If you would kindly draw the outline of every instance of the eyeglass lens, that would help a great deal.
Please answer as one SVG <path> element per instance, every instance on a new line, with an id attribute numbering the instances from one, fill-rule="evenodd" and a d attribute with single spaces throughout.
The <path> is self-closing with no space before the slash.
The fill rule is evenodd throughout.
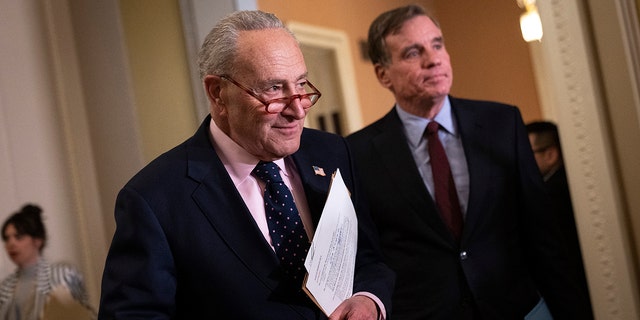
<path id="1" fill-rule="evenodd" d="M 316 92 L 307 84 L 305 84 L 304 89 L 305 93 L 301 94 L 296 94 L 288 97 L 284 97 L 270 100 L 267 101 L 267 111 L 271 113 L 277 113 L 282 111 L 296 99 L 299 99 L 302 107 L 306 109 L 309 108 L 315 104 L 320 96 L 317 92 Z"/>

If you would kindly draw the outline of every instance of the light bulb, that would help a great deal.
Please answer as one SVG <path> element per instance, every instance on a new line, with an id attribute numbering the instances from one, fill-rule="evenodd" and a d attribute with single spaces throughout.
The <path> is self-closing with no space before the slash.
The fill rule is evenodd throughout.
<path id="1" fill-rule="evenodd" d="M 529 9 L 529 10 L 521 15 L 520 19 L 520 23 L 522 35 L 525 41 L 529 42 L 534 41 L 540 41 L 543 35 L 542 23 L 539 15 L 537 9 Z"/>

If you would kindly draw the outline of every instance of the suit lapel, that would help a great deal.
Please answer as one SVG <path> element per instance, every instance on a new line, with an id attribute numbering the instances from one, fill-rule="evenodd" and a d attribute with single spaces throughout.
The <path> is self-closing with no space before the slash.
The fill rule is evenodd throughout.
<path id="1" fill-rule="evenodd" d="M 317 226 L 323 209 L 326 202 L 331 181 L 331 176 L 335 170 L 335 169 L 327 167 L 318 162 L 320 159 L 311 159 L 307 153 L 299 151 L 292 155 L 292 158 L 297 168 L 302 183 L 314 226 Z M 312 166 L 319 165 L 325 170 L 325 176 L 315 174 Z"/>
<path id="2" fill-rule="evenodd" d="M 380 123 L 380 132 L 372 141 L 375 149 L 386 170 L 379 174 L 387 176 L 380 179 L 382 181 L 389 181 L 395 185 L 398 193 L 403 195 L 406 199 L 405 203 L 409 204 L 412 210 L 407 211 L 415 216 L 416 219 L 423 220 L 440 235 L 441 239 L 447 239 L 448 244 L 454 240 L 438 213 L 434 202 L 426 187 L 423 182 L 407 143 L 398 143 L 398 141 L 406 141 L 401 122 L 394 109 L 384 117 L 384 121 Z"/>
<path id="3" fill-rule="evenodd" d="M 465 154 L 469 175 L 469 196 L 463 233 L 463 241 L 472 234 L 474 229 L 483 221 L 481 209 L 486 201 L 492 201 L 488 193 L 487 183 L 491 181 L 491 164 L 485 161 L 487 151 L 480 147 L 497 142 L 491 140 L 483 121 L 485 116 L 480 108 L 470 105 L 464 101 L 450 97 L 452 110 L 457 121 Z"/>
<path id="4" fill-rule="evenodd" d="M 278 265 L 278 261 L 273 251 L 265 240 L 223 165 L 209 141 L 208 136 L 208 126 L 199 130 L 194 137 L 193 142 L 187 146 L 188 166 L 188 174 L 190 178 L 200 182 L 200 186 L 194 191 L 192 197 L 208 220 L 215 231 L 220 236 L 231 251 L 267 286 L 274 289 L 277 283 L 269 276 Z"/>

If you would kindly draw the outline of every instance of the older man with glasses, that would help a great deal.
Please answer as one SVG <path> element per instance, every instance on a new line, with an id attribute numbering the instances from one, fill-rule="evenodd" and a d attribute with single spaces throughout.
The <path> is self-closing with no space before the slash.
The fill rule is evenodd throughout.
<path id="1" fill-rule="evenodd" d="M 297 41 L 274 15 L 258 11 L 242 11 L 231 14 L 216 25 L 206 38 L 199 55 L 201 78 L 210 103 L 210 113 L 193 137 L 153 161 L 130 180 L 118 195 L 115 212 L 117 227 L 108 256 L 104 273 L 99 318 L 107 319 L 326 319 L 327 317 L 302 290 L 302 282 L 305 275 L 304 260 L 327 197 L 331 181 L 331 173 L 339 169 L 350 192 L 358 217 L 358 239 L 353 296 L 343 301 L 331 315 L 331 319 L 375 319 L 386 318 L 394 281 L 393 274 L 382 262 L 375 232 L 355 182 L 353 168 L 345 139 L 334 134 L 303 128 L 305 116 L 322 94 L 308 80 L 307 68 Z"/>

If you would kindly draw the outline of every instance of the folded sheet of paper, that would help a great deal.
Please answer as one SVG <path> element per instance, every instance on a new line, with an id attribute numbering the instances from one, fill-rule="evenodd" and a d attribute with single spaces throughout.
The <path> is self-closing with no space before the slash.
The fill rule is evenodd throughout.
<path id="1" fill-rule="evenodd" d="M 308 273 L 302 288 L 324 312 L 328 316 L 345 300 L 353 295 L 353 284 L 356 254 L 357 250 L 357 216 L 347 188 L 338 169 L 334 174 L 328 197 L 319 222 L 308 254 L 305 261 L 305 266 Z"/>

